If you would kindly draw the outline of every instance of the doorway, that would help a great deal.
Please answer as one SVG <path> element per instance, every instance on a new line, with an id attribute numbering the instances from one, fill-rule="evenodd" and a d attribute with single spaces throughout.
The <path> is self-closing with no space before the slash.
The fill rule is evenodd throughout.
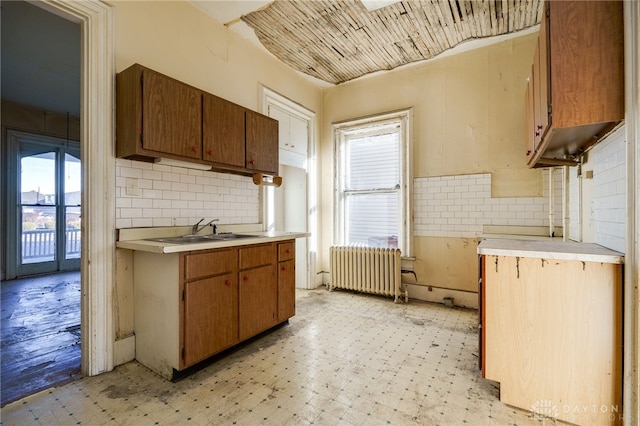
<path id="1" fill-rule="evenodd" d="M 81 167 L 79 142 L 9 130 L 7 139 L 9 146 L 8 171 L 16 171 L 8 176 L 9 205 L 18 206 L 8 212 L 8 232 L 15 232 L 15 246 L 7 248 L 8 259 L 14 260 L 15 274 L 9 274 L 18 277 L 80 269 L 81 237 Z"/>
<path id="2" fill-rule="evenodd" d="M 305 108 L 267 88 L 262 87 L 263 109 L 265 114 L 279 121 L 279 174 L 284 179 L 280 188 L 266 187 L 264 191 L 265 217 L 264 221 L 266 230 L 293 232 L 301 231 L 311 233 L 310 237 L 296 239 L 296 287 L 306 289 L 316 288 L 318 277 L 315 273 L 316 247 L 316 230 L 317 217 L 315 185 L 315 146 L 314 142 L 315 114 Z"/>
<path id="3" fill-rule="evenodd" d="M 79 142 L 70 139 L 71 134 L 77 140 L 81 102 L 81 25 L 28 2 L 17 1 L 2 3 L 2 104 L 2 202 L 6 215 L 2 224 L 2 244 L 3 276 L 2 293 L 2 403 L 81 376 L 81 257 L 82 245 L 81 230 L 82 168 Z"/>

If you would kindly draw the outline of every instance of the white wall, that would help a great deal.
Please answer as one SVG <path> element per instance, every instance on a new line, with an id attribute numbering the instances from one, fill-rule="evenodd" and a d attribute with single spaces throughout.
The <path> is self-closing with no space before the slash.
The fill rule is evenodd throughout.
<path id="1" fill-rule="evenodd" d="M 625 235 L 626 231 L 626 184 L 625 180 L 626 172 L 626 137 L 625 128 L 621 127 L 605 140 L 596 145 L 589 155 L 588 167 L 592 165 L 593 175 L 593 196 L 590 209 L 594 226 L 595 238 L 594 242 L 601 245 L 623 253 L 626 251 Z"/>
<path id="2" fill-rule="evenodd" d="M 549 196 L 548 173 L 545 169 L 541 183 L 541 197 L 491 197 L 491 183 L 492 177 L 490 173 L 421 178 L 414 179 L 414 235 L 432 237 L 465 237 L 472 238 L 482 234 L 484 225 L 549 227 Z M 554 170 L 554 175 L 555 227 L 562 227 L 562 174 L 560 170 Z"/>
<path id="3" fill-rule="evenodd" d="M 220 224 L 254 224 L 260 222 L 260 210 L 259 187 L 255 185 L 250 177 L 222 173 L 210 172 L 122 159 L 118 159 L 116 166 L 116 228 L 172 226 L 183 226 L 195 223 L 203 217 L 208 220 L 218 218 Z M 127 182 L 134 182 L 138 189 L 136 194 L 127 193 Z"/>
<path id="4" fill-rule="evenodd" d="M 625 127 L 621 126 L 604 140 L 595 145 L 583 158 L 583 163 L 580 169 L 576 167 L 570 168 L 569 201 L 569 236 L 571 240 L 589 243 L 596 243 L 605 247 L 624 253 L 626 249 L 626 180 L 626 138 Z"/>

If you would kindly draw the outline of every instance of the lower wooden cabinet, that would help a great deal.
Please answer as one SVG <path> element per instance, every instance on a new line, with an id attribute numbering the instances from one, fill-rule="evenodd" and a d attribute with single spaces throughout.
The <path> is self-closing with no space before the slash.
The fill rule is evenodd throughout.
<path id="1" fill-rule="evenodd" d="M 294 240 L 280 242 L 170 254 L 134 252 L 134 318 L 136 338 L 136 360 L 171 381 L 181 371 L 289 319 L 295 314 L 295 247 Z"/>
<path id="2" fill-rule="evenodd" d="M 289 241 L 278 244 L 278 321 L 283 321 L 295 315 L 295 241 Z"/>
<path id="3" fill-rule="evenodd" d="M 239 286 L 239 299 L 240 303 L 239 320 L 239 330 L 240 340 L 244 340 L 272 327 L 278 323 L 277 317 L 277 304 L 278 302 L 277 285 L 274 265 L 268 265 L 240 272 L 241 280 Z"/>
<path id="4" fill-rule="evenodd" d="M 191 365 L 238 343 L 238 282 L 236 274 L 232 273 L 190 282 L 185 284 L 184 317 L 184 353 L 182 354 L 184 365 Z"/>

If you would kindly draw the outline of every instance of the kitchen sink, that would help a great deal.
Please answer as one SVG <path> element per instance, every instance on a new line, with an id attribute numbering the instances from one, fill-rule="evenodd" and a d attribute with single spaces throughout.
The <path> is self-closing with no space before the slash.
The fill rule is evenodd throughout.
<path id="1" fill-rule="evenodd" d="M 210 241 L 225 241 L 248 238 L 257 238 L 260 236 L 245 234 L 223 233 L 219 234 L 193 235 L 187 235 L 175 237 L 171 237 L 151 238 L 146 240 L 173 244 L 183 244 L 198 243 Z"/>

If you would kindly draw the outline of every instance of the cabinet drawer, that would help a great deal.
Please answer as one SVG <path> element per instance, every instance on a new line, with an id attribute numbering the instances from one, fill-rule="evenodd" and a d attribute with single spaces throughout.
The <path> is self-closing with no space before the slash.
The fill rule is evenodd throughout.
<path id="1" fill-rule="evenodd" d="M 229 249 L 201 252 L 197 252 L 185 255 L 184 264 L 184 277 L 186 281 L 204 277 L 218 275 L 234 271 L 237 264 L 237 253 L 236 249 Z"/>
<path id="2" fill-rule="evenodd" d="M 275 244 L 267 244 L 261 245 L 242 247 L 239 250 L 239 269 L 247 269 L 266 265 L 273 264 L 276 258 L 276 249 Z"/>
<path id="3" fill-rule="evenodd" d="M 278 243 L 278 261 L 283 261 L 290 260 L 295 258 L 295 241 L 286 241 L 288 242 Z"/>

